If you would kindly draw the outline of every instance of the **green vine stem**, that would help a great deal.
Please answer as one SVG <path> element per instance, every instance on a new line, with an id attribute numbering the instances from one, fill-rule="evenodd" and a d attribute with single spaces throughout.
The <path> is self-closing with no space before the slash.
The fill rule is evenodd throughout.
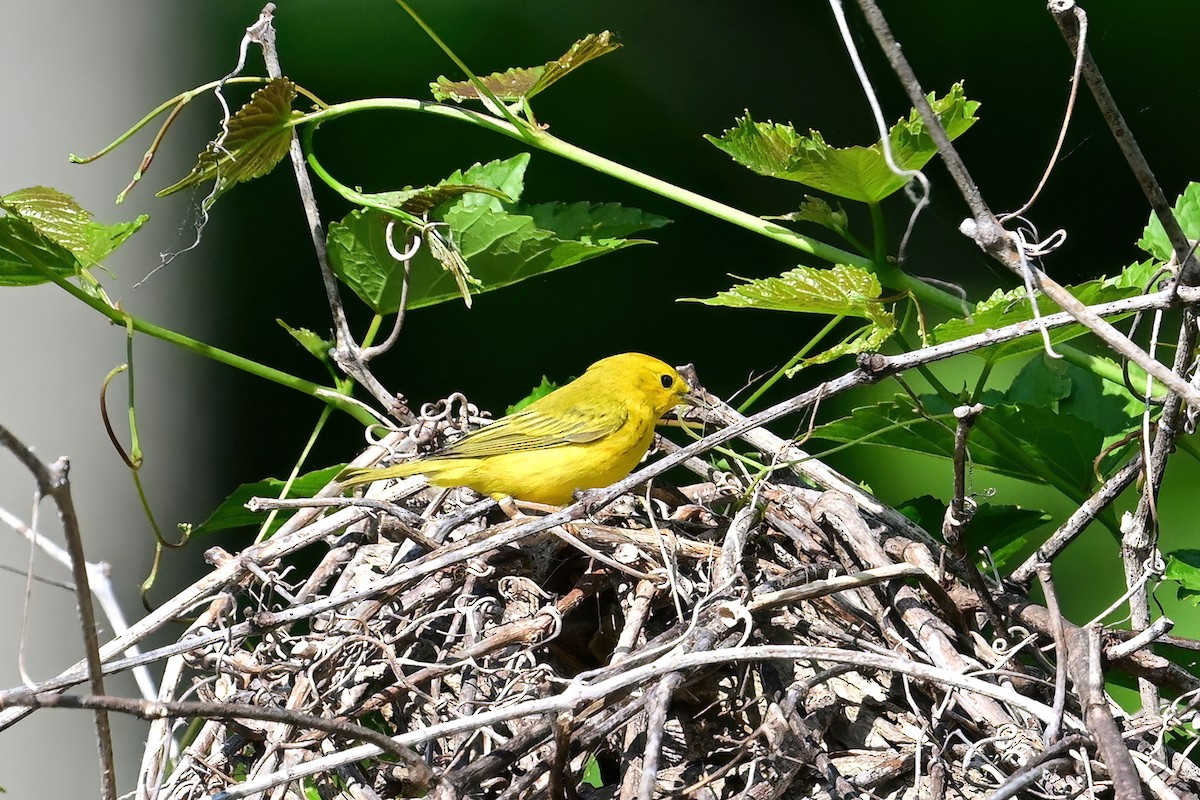
<path id="1" fill-rule="evenodd" d="M 738 412 L 743 414 L 766 392 L 785 375 L 787 371 L 797 363 L 821 342 L 845 316 L 838 315 L 833 318 L 813 337 L 784 365 L 778 370 L 766 381 L 743 403 L 738 407 Z"/>
<path id="2" fill-rule="evenodd" d="M 302 379 L 131 315 L 92 296 L 66 279 L 43 267 L 42 273 L 70 294 L 118 325 L 129 326 L 139 332 L 181 347 L 204 357 L 311 396 L 348 414 L 365 426 L 374 425 L 376 420 L 367 409 L 356 404 L 343 392 Z M 37 259 L 27 259 L 36 266 Z"/>

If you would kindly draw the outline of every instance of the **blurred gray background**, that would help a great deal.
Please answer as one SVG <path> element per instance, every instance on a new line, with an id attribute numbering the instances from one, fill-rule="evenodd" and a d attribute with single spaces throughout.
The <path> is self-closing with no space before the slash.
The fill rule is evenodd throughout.
<path id="1" fill-rule="evenodd" d="M 131 286 L 159 262 L 159 248 L 178 247 L 189 201 L 154 201 L 152 184 L 144 187 L 118 208 L 113 198 L 131 176 L 150 140 L 145 134 L 115 154 L 89 166 L 68 164 L 68 153 L 90 154 L 192 80 L 193 38 L 183 34 L 189 21 L 180 4 L 118 0 L 94 3 L 52 1 L 5 3 L 0 28 L 0 49 L 6 65 L 0 74 L 0 194 L 32 185 L 50 185 L 72 195 L 103 222 L 126 220 L 148 211 L 152 220 L 109 263 L 118 279 L 109 283 L 113 297 L 138 314 L 203 337 L 212 324 L 199 257 L 184 256 L 135 291 Z M 97 394 L 106 373 L 126 360 L 124 333 L 53 285 L 0 291 L 0 422 L 47 462 L 65 454 L 71 458 L 70 476 L 89 561 L 107 561 L 127 615 L 135 621 L 142 614 L 136 589 L 147 573 L 154 547 L 129 474 L 109 443 L 100 423 Z M 149 499 L 165 526 L 203 514 L 210 418 L 202 412 L 206 364 L 142 336 L 136 346 L 137 388 Z M 0 735 L 0 784 L 12 798 L 85 798 L 97 795 L 97 767 L 91 721 L 87 713 L 42 710 Z M 83 656 L 73 594 L 35 583 L 24 655 L 34 680 L 51 677 Z M 0 685 L 20 685 L 16 649 L 25 585 L 24 577 L 0 571 Z M 0 507 L 29 522 L 34 482 L 8 451 L 0 452 Z M 145 723 L 115 715 L 119 787 L 131 788 Z M 25 542 L 7 526 L 0 526 L 0 564 L 23 569 L 29 552 Z M 173 147 L 153 167 L 156 180 L 188 169 L 192 157 Z M 112 386 L 114 421 L 126 442 L 125 381 L 119 377 Z M 41 530 L 62 543 L 55 507 L 47 501 L 41 507 Z M 36 573 L 69 582 L 69 572 L 39 554 Z M 127 675 L 109 679 L 109 693 L 134 697 L 137 689 Z M 181 135 L 200 120 L 190 116 L 181 121 Z"/>

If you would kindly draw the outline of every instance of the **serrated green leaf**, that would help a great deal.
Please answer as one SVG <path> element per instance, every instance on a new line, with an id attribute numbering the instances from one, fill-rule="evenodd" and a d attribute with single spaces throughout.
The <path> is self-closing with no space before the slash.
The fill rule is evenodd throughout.
<path id="1" fill-rule="evenodd" d="M 1174 214 L 1187 238 L 1194 241 L 1200 237 L 1200 183 L 1190 182 L 1183 192 L 1177 199 L 1174 206 Z M 1156 215 L 1152 211 L 1141 239 L 1137 242 L 1137 246 L 1161 262 L 1168 262 L 1172 257 L 1174 252 L 1166 233 Z"/>
<path id="2" fill-rule="evenodd" d="M 195 187 L 209 180 L 217 181 L 210 203 L 235 185 L 268 174 L 288 153 L 291 142 L 291 130 L 287 125 L 293 114 L 291 104 L 296 96 L 295 83 L 281 76 L 254 92 L 249 101 L 236 112 L 229 121 L 226 135 L 208 146 L 199 156 L 196 164 L 185 178 L 157 193 L 157 197 L 164 197 L 180 190 Z"/>
<path id="3" fill-rule="evenodd" d="M 1017 288 L 1006 292 L 997 289 L 992 295 L 975 306 L 969 317 L 950 320 L 935 327 L 929 334 L 929 344 L 940 344 L 1033 319 L 1032 306 L 1027 300 L 1024 288 Z M 1069 292 L 1086 305 L 1105 303 L 1141 294 L 1145 285 L 1160 266 L 1157 262 L 1147 261 L 1131 265 L 1112 278 L 1102 278 L 1066 288 Z M 974 354 L 992 363 L 1008 358 L 1029 353 L 1043 348 L 1043 340 L 1037 329 L 1031 327 L 1030 333 L 1023 337 L 994 346 L 974 350 Z M 1051 343 L 1059 344 L 1089 333 L 1083 325 L 1067 325 L 1049 331 Z M 1045 296 L 1038 296 L 1038 308 L 1042 316 L 1059 312 L 1058 306 Z"/>
<path id="4" fill-rule="evenodd" d="M 828 270 L 801 266 L 773 278 L 752 280 L 738 278 L 746 282 L 709 299 L 681 298 L 685 301 L 698 302 L 708 305 L 848 316 L 867 319 L 870 324 L 855 331 L 838 344 L 813 357 L 803 360 L 788 371 L 789 378 L 804 367 L 828 362 L 844 355 L 875 351 L 892 336 L 896 328 L 894 316 L 878 299 L 882 291 L 879 281 L 874 275 L 860 268 L 844 265 L 836 265 Z"/>
<path id="5" fill-rule="evenodd" d="M 31 286 L 51 281 L 48 272 L 63 278 L 75 277 L 80 268 L 78 261 L 70 251 L 39 233 L 35 227 L 20 217 L 11 215 L 0 218 L 0 286 Z"/>
<path id="6" fill-rule="evenodd" d="M 148 215 L 142 215 L 131 221 L 106 225 L 93 221 L 91 213 L 78 204 L 72 197 L 51 187 L 37 186 L 12 192 L 0 199 L 0 208 L 25 220 L 44 236 L 72 252 L 84 269 L 96 266 L 141 228 L 148 219 Z"/>
<path id="7" fill-rule="evenodd" d="M 478 79 L 499 99 L 505 102 L 531 98 L 582 65 L 619 48 L 620 44 L 611 32 L 604 31 L 598 34 L 590 34 L 575 42 L 563 56 L 540 66 L 521 68 L 513 68 Z M 441 75 L 437 81 L 429 85 L 434 98 L 440 102 L 448 100 L 459 102 L 465 99 L 480 99 L 479 89 L 469 81 L 453 81 Z"/>
<path id="8" fill-rule="evenodd" d="M 748 111 L 735 127 L 718 137 L 706 136 L 708 140 L 739 163 L 759 174 L 793 181 L 852 200 L 876 203 L 903 187 L 910 179 L 893 173 L 886 163 L 881 143 L 837 149 L 827 144 L 819 132 L 811 129 L 808 136 L 801 135 L 791 125 L 754 122 Z M 914 109 L 907 120 L 900 120 L 888 132 L 896 164 L 907 170 L 920 169 L 938 152 L 918 112 Z M 945 97 L 937 98 L 931 93 L 929 99 L 934 111 L 952 141 L 975 124 L 979 103 L 965 99 L 961 83 L 956 83 Z"/>
<path id="9" fill-rule="evenodd" d="M 255 483 L 242 484 L 221 503 L 203 523 L 193 529 L 193 535 L 203 535 L 226 529 L 261 525 L 266 517 L 266 512 L 250 512 L 244 505 L 253 497 L 279 497 L 287 482 L 273 478 L 269 478 Z M 304 498 L 313 497 L 331 481 L 346 465 L 341 464 L 307 473 L 296 478 L 288 494 L 288 498 Z M 276 515 L 269 532 L 273 533 L 293 514 L 295 510 L 284 510 Z"/>
<path id="10" fill-rule="evenodd" d="M 682 301 L 699 302 L 707 305 L 849 316 L 876 319 L 887 313 L 879 301 L 882 289 L 877 277 L 859 267 L 836 265 L 828 270 L 801 266 L 775 277 L 762 279 L 749 279 L 732 276 L 745 282 L 710 298 L 681 298 Z"/>
<path id="11" fill-rule="evenodd" d="M 333 346 L 333 341 L 325 339 L 316 333 L 306 328 L 294 328 L 278 317 L 275 321 L 311 354 L 323 363 L 330 363 L 329 351 Z"/>
<path id="12" fill-rule="evenodd" d="M 537 387 L 533 388 L 529 394 L 515 403 L 507 407 L 506 415 L 514 413 L 524 408 L 533 402 L 549 394 L 559 388 L 557 384 L 552 382 L 544 375 L 541 382 Z"/>
<path id="13" fill-rule="evenodd" d="M 504 203 L 489 194 L 469 193 L 438 209 L 440 235 L 452 242 L 454 251 L 461 257 L 478 292 L 485 292 L 643 242 L 625 237 L 632 233 L 665 225 L 667 219 L 614 204 L 543 204 L 527 207 Z M 404 270 L 389 254 L 385 234 L 388 217 L 377 211 L 354 211 L 340 222 L 330 224 L 328 243 L 331 264 L 335 272 L 377 313 L 393 313 L 398 310 Z M 463 295 L 458 281 L 426 247 L 422 247 L 412 260 L 408 304 L 409 310 L 442 302 Z M 455 172 L 446 182 L 489 186 L 513 198 L 521 196 L 527 153 L 506 161 L 474 166 L 464 172 Z"/>
<path id="14" fill-rule="evenodd" d="M 814 356 L 803 359 L 788 369 L 785 374 L 789 379 L 807 367 L 827 363 L 845 355 L 856 355 L 861 353 L 878 352 L 884 343 L 894 334 L 896 327 L 894 316 L 888 312 L 878 319 L 852 333 L 841 342 Z"/>

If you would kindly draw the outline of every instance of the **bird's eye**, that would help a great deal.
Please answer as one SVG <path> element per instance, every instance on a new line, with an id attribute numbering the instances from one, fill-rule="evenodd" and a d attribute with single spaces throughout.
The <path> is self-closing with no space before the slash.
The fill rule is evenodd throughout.
<path id="1" fill-rule="evenodd" d="M 660 379 L 662 385 L 664 389 L 669 389 L 673 386 L 674 380 L 672 376 L 668 375 L 662 375 Z"/>

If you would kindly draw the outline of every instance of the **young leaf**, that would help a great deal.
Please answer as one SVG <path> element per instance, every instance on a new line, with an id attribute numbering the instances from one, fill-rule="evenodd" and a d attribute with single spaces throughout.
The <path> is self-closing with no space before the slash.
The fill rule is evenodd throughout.
<path id="1" fill-rule="evenodd" d="M 744 166 L 759 174 L 798 182 L 849 199 L 875 204 L 905 185 L 909 179 L 894 173 L 887 165 L 881 143 L 837 149 L 827 144 L 819 132 L 811 129 L 808 136 L 801 135 L 791 125 L 753 122 L 748 111 L 735 127 L 718 137 L 706 136 L 708 140 Z M 888 136 L 896 164 L 906 170 L 920 169 L 938 152 L 918 112 L 914 109 L 907 120 L 900 120 L 890 130 Z M 974 124 L 979 103 L 965 99 L 961 83 L 956 83 L 945 97 L 937 98 L 931 93 L 928 100 L 950 139 L 955 139 Z"/>
<path id="2" fill-rule="evenodd" d="M 765 217 L 763 219 L 807 222 L 811 222 L 822 226 L 836 233 L 846 239 L 848 232 L 848 215 L 839 203 L 837 212 L 823 199 L 809 195 L 805 195 L 800 207 L 797 211 L 782 215 Z"/>
<path id="3" fill-rule="evenodd" d="M 15 191 L 0 198 L 0 208 L 26 221 L 44 237 L 69 250 L 84 269 L 96 266 L 141 228 L 148 219 L 148 215 L 142 215 L 132 221 L 106 225 L 94 221 L 91 214 L 68 195 L 50 187 L 38 186 Z"/>
<path id="4" fill-rule="evenodd" d="M 1195 605 L 1200 604 L 1200 550 L 1192 549 L 1180 549 L 1166 555 L 1166 567 L 1163 578 L 1178 583 L 1177 596 L 1181 599 L 1188 599 Z"/>
<path id="5" fill-rule="evenodd" d="M 534 387 L 529 394 L 515 403 L 507 407 L 506 414 L 511 414 L 524 408 L 533 402 L 549 394 L 559 388 L 558 385 L 552 382 L 544 375 L 541 382 L 537 387 Z"/>
<path id="6" fill-rule="evenodd" d="M 1194 241 L 1200 237 L 1200 184 L 1191 181 L 1181 195 L 1177 198 L 1174 208 L 1174 214 L 1187 238 Z M 1168 262 L 1173 254 L 1173 249 L 1161 224 L 1155 214 L 1151 213 L 1142 237 L 1136 244 L 1160 262 Z"/>
<path id="7" fill-rule="evenodd" d="M 295 83 L 281 76 L 254 92 L 249 101 L 238 110 L 228 122 L 226 135 L 209 145 L 199 156 L 196 164 L 187 177 L 157 193 L 157 197 L 164 197 L 180 190 L 194 187 L 209 180 L 216 180 L 213 200 L 235 185 L 267 174 L 287 155 L 291 141 L 291 130 L 287 125 L 293 114 L 291 104 L 296 96 Z"/>
<path id="8" fill-rule="evenodd" d="M 193 535 L 202 535 L 233 528 L 262 525 L 266 512 L 250 512 L 244 505 L 253 497 L 279 497 L 286 482 L 275 478 L 268 478 L 258 482 L 241 485 L 221 503 L 203 523 L 193 529 Z M 329 483 L 346 466 L 342 464 L 307 473 L 297 477 L 291 487 L 288 498 L 303 498 L 312 497 Z M 276 516 L 270 532 L 277 529 L 295 511 L 281 511 Z"/>
<path id="9" fill-rule="evenodd" d="M 513 68 L 478 79 L 499 99 L 505 102 L 531 98 L 582 65 L 619 48 L 620 44 L 611 32 L 604 31 L 599 34 L 590 34 L 574 43 L 562 57 L 540 66 L 524 68 Z M 479 89 L 469 81 L 452 81 L 441 75 L 437 81 L 429 85 L 434 98 L 440 102 L 451 100 L 459 102 L 465 99 L 480 99 Z"/>
<path id="10" fill-rule="evenodd" d="M 839 343 L 813 356 L 805 358 L 786 370 L 785 375 L 791 379 L 800 371 L 810 366 L 828 363 L 842 356 L 878 352 L 884 343 L 894 334 L 896 327 L 894 316 L 887 312 L 883 317 L 858 329 L 847 336 Z"/>
<path id="11" fill-rule="evenodd" d="M 333 346 L 333 341 L 324 339 L 314 332 L 306 328 L 295 328 L 277 317 L 276 322 L 311 354 L 323 363 L 330 363 L 329 351 Z"/>
<path id="12" fill-rule="evenodd" d="M 404 190 L 362 195 L 379 204 L 392 207 L 417 216 L 425 215 L 441 204 L 469 193 L 477 193 L 486 194 L 506 202 L 513 202 L 514 198 L 509 197 L 499 190 L 482 184 L 452 184 L 443 182 L 435 186 L 428 186 L 415 189 L 407 186 Z"/>
<path id="13" fill-rule="evenodd" d="M 732 276 L 744 282 L 711 298 L 680 298 L 684 301 L 699 302 L 708 305 L 861 317 L 878 321 L 887 313 L 878 299 L 883 289 L 875 276 L 861 268 L 845 265 L 836 265 L 828 270 L 801 266 L 775 277 L 762 279 L 749 279 Z"/>
<path id="14" fill-rule="evenodd" d="M 831 361 L 843 355 L 875 351 L 892 336 L 896 328 L 895 318 L 878 299 L 882 291 L 878 278 L 863 269 L 845 265 L 836 265 L 829 270 L 800 266 L 777 277 L 753 280 L 737 278 L 745 282 L 708 299 L 681 298 L 686 301 L 700 302 L 708 305 L 824 314 L 864 318 L 870 323 L 854 332 L 840 343 L 813 357 L 803 360 L 788 371 L 789 378 L 804 367 Z"/>

